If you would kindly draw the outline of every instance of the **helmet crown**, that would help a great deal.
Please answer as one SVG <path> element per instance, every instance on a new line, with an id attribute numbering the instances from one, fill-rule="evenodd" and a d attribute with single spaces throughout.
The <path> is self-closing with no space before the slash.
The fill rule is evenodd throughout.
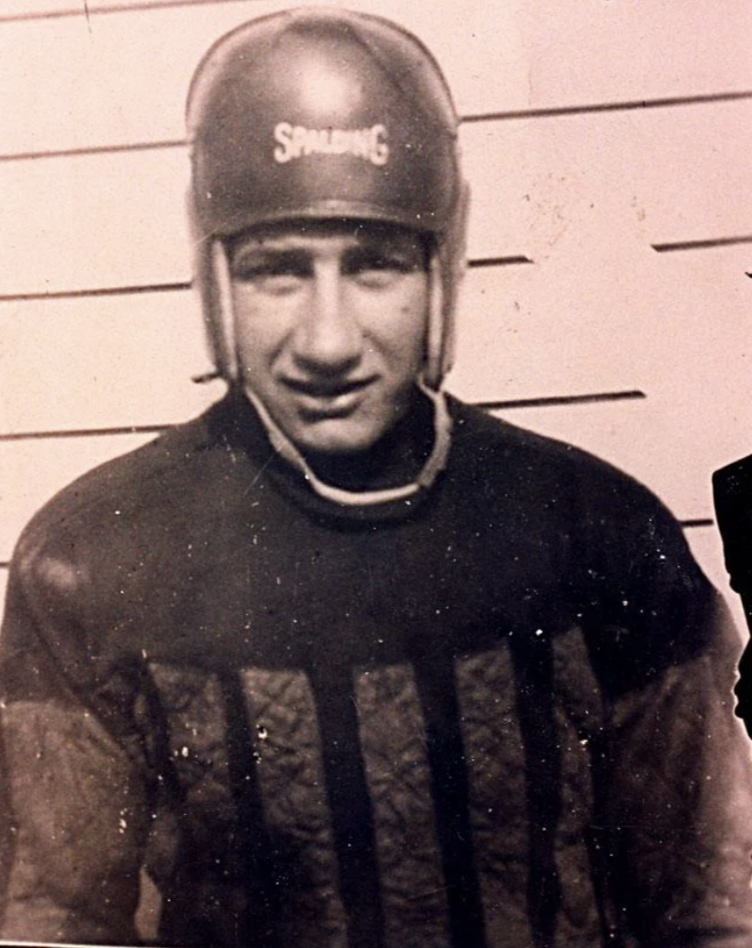
<path id="1" fill-rule="evenodd" d="M 301 9 L 274 14 L 245 24 L 218 41 L 206 54 L 195 75 L 188 99 L 188 121 L 192 158 L 194 212 L 203 235 L 227 236 L 261 223 L 294 218 L 331 217 L 387 221 L 442 236 L 451 226 L 460 197 L 456 117 L 449 92 L 435 61 L 419 41 L 395 25 L 376 17 L 339 10 Z"/>

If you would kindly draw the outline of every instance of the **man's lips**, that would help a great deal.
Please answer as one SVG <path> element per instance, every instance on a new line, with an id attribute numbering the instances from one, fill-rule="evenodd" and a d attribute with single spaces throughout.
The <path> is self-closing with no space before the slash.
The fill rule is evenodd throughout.
<path id="1" fill-rule="evenodd" d="M 298 405 L 298 412 L 310 421 L 348 417 L 357 409 L 367 388 L 376 381 L 376 376 L 366 377 L 368 378 L 344 380 L 284 378 L 283 383 L 293 395 Z"/>
<path id="2" fill-rule="evenodd" d="M 286 387 L 296 394 L 316 399 L 335 399 L 364 389 L 375 381 L 375 377 L 351 380 L 332 380 L 300 379 L 287 377 L 282 380 Z"/>

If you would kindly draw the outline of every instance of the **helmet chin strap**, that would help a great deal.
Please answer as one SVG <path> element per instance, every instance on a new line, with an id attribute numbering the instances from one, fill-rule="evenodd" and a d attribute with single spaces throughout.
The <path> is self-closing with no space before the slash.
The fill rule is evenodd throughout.
<path id="1" fill-rule="evenodd" d="M 450 445 L 452 424 L 444 392 L 440 390 L 443 358 L 442 329 L 444 321 L 441 269 L 437 253 L 432 256 L 429 274 L 429 298 L 426 355 L 426 368 L 415 384 L 432 402 L 434 410 L 434 444 L 430 455 L 414 481 L 397 487 L 370 491 L 349 491 L 324 482 L 315 474 L 303 455 L 273 419 L 263 402 L 247 383 L 242 380 L 235 342 L 232 288 L 226 249 L 222 241 L 214 238 L 211 242 L 211 273 L 215 290 L 211 293 L 214 354 L 221 373 L 231 383 L 242 382 L 244 392 L 253 405 L 267 432 L 270 442 L 278 454 L 302 474 L 316 493 L 329 501 L 350 506 L 370 506 L 409 498 L 430 487 L 446 464 Z"/>
<path id="2" fill-rule="evenodd" d="M 446 300 L 442 278 L 442 267 L 438 251 L 435 248 L 431 254 L 428 277 L 429 285 L 429 295 L 426 338 L 426 362 L 423 374 L 426 386 L 436 391 L 440 390 L 444 374 L 445 350 L 445 333 L 446 315 L 444 309 Z"/>
<path id="3" fill-rule="evenodd" d="M 244 385 L 244 392 L 253 405 L 266 429 L 270 442 L 279 455 L 302 474 L 316 494 L 327 500 L 343 505 L 364 507 L 401 500 L 407 500 L 422 490 L 428 489 L 445 466 L 449 450 L 452 422 L 448 410 L 444 393 L 430 389 L 419 379 L 417 385 L 434 405 L 434 443 L 430 456 L 414 481 L 397 487 L 370 491 L 349 491 L 322 481 L 314 472 L 302 454 L 272 418 L 264 404 L 248 385 Z"/>
<path id="4" fill-rule="evenodd" d="M 223 377 L 232 383 L 239 379 L 239 369 L 234 328 L 234 311 L 231 280 L 226 247 L 220 239 L 215 238 L 211 240 L 210 255 L 211 281 L 214 287 L 210 297 L 212 311 L 208 314 L 212 324 L 212 341 L 217 367 Z"/>

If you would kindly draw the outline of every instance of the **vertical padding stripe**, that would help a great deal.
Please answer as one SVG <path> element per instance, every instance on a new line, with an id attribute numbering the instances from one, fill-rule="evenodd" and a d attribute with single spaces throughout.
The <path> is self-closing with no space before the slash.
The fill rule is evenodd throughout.
<path id="1" fill-rule="evenodd" d="M 449 944 L 448 909 L 432 795 L 431 777 L 427 753 L 425 725 L 412 667 L 403 664 L 360 670 L 355 677 L 355 699 L 359 715 L 361 741 L 374 818 L 385 920 L 385 941 L 388 948 L 447 948 Z"/>
<path id="2" fill-rule="evenodd" d="M 453 658 L 449 652 L 438 650 L 430 655 L 430 661 L 419 661 L 415 666 L 415 678 L 426 727 L 427 753 L 431 774 L 431 781 L 448 903 L 452 948 L 486 948 L 485 927 L 469 809 L 468 769 L 463 740 Z"/>
<path id="3" fill-rule="evenodd" d="M 245 900 L 247 905 L 243 927 L 239 931 L 243 944 L 257 948 L 280 948 L 280 898 L 277 868 L 275 864 L 276 846 L 267 828 L 261 795 L 251 723 L 253 717 L 248 705 L 241 677 L 233 673 L 225 673 L 219 678 L 227 719 L 227 745 L 228 775 L 237 812 L 237 830 L 233 837 L 234 847 L 243 864 L 246 880 Z"/>
<path id="4" fill-rule="evenodd" d="M 593 670 L 583 632 L 577 626 L 555 637 L 553 645 L 554 687 L 558 697 L 556 721 L 562 752 L 562 805 L 556 851 L 561 887 L 561 909 L 557 934 L 561 945 L 608 944 L 618 948 L 617 927 L 618 912 L 612 902 L 610 874 L 613 870 L 613 843 L 608 829 L 609 819 L 605 812 L 610 758 L 604 696 Z"/>
<path id="5" fill-rule="evenodd" d="M 159 740 L 165 740 L 166 746 L 157 750 L 169 755 L 172 770 L 177 778 L 182 799 L 189 808 L 195 805 L 203 808 L 226 793 L 228 784 L 226 743 L 227 733 L 227 722 L 220 689 L 216 676 L 207 674 L 203 669 L 179 667 L 150 661 L 148 667 L 156 694 L 150 697 L 151 702 L 158 702 L 158 706 L 150 706 L 151 718 L 160 720 Z"/>
<path id="6" fill-rule="evenodd" d="M 555 942 L 561 898 L 561 886 L 555 851 L 562 805 L 562 764 L 556 724 L 556 698 L 554 694 L 553 649 L 550 635 L 531 628 L 515 636 L 510 642 L 515 672 L 517 707 L 525 755 L 526 793 L 528 820 L 528 867 L 527 902 L 533 930 L 533 945 L 537 948 L 552 948 Z"/>
<path id="7" fill-rule="evenodd" d="M 163 871 L 169 881 L 165 902 L 166 929 L 175 943 L 241 942 L 251 948 L 276 946 L 277 914 L 261 805 L 255 777 L 247 711 L 239 679 L 230 674 L 221 677 L 199 668 L 172 666 L 153 662 L 149 664 L 164 719 L 169 725 L 168 748 L 170 767 L 165 777 L 175 776 L 178 793 L 173 800 L 181 833 L 173 872 Z M 157 868 L 170 851 L 159 853 L 159 839 L 169 839 L 169 829 L 154 833 L 148 856 Z"/>
<path id="8" fill-rule="evenodd" d="M 338 867 L 325 781 L 321 737 L 318 726 L 316 704 L 310 682 L 303 672 L 244 669 L 241 674 L 254 748 L 253 756 L 275 867 L 275 879 L 280 907 L 279 923 L 281 943 L 302 948 L 345 948 L 347 944 L 346 920 L 340 889 Z"/>
<path id="9" fill-rule="evenodd" d="M 340 873 L 340 891 L 348 923 L 348 948 L 384 948 L 384 924 L 381 900 L 381 883 L 376 853 L 372 808 L 369 795 L 361 746 L 353 679 L 349 668 L 343 667 L 312 682 L 320 731 L 326 788 L 332 822 L 332 829 Z"/>
<path id="10" fill-rule="evenodd" d="M 526 904 L 528 869 L 527 863 L 528 817 L 526 805 L 525 758 L 516 705 L 514 670 L 508 646 L 504 646 L 460 658 L 456 662 L 456 676 L 470 788 L 470 808 L 477 868 L 479 876 L 489 945 L 530 945 L 533 939 Z"/>

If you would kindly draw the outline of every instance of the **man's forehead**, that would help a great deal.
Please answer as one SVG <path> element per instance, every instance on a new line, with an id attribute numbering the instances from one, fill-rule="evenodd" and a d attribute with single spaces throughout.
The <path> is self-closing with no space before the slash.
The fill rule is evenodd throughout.
<path id="1" fill-rule="evenodd" d="M 313 249 L 320 244 L 335 243 L 343 249 L 351 247 L 372 246 L 404 252 L 424 252 L 426 245 L 426 235 L 398 225 L 374 221 L 356 221 L 336 219 L 323 219 L 276 222 L 255 227 L 233 238 L 231 248 L 233 255 L 246 250 L 261 249 L 273 251 Z"/>

